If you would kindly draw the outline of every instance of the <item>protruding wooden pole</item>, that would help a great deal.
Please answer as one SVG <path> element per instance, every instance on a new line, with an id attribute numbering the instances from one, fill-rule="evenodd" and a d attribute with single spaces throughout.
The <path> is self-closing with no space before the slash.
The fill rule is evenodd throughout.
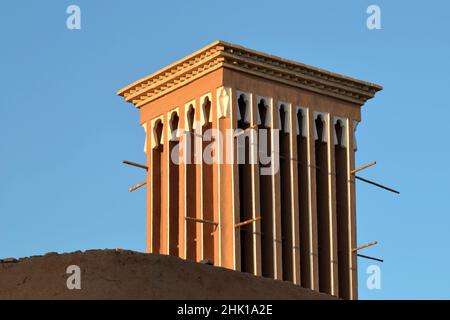
<path id="1" fill-rule="evenodd" d="M 253 218 L 236 224 L 235 225 L 236 228 L 243 226 L 244 226 L 253 222 L 257 221 L 261 219 L 260 215 L 259 217 Z"/>
<path id="2" fill-rule="evenodd" d="M 351 171 L 351 174 L 354 174 L 365 169 L 375 165 L 376 163 L 376 161 L 375 161 L 373 162 L 372 162 L 368 164 L 356 169 Z"/>
<path id="3" fill-rule="evenodd" d="M 376 241 L 372 242 L 371 242 L 362 246 L 360 246 L 356 248 L 352 249 L 352 252 L 355 252 L 368 247 L 378 244 L 378 242 Z"/>
<path id="4" fill-rule="evenodd" d="M 391 188 L 385 186 L 370 180 L 357 176 L 355 176 L 355 178 L 361 181 L 368 183 L 386 190 L 397 194 L 400 194 L 400 192 Z"/>
<path id="5" fill-rule="evenodd" d="M 358 257 L 361 257 L 367 259 L 376 261 L 380 262 L 384 262 L 384 260 L 377 258 L 372 257 L 360 254 L 357 254 Z"/>
<path id="6" fill-rule="evenodd" d="M 125 160 L 123 160 L 122 163 L 133 166 L 138 167 L 143 169 L 148 170 L 148 167 L 144 165 L 129 161 Z"/>
<path id="7" fill-rule="evenodd" d="M 128 191 L 130 192 L 134 191 L 139 188 L 145 185 L 146 185 L 147 182 L 145 181 L 143 182 L 142 182 L 134 186 L 129 188 Z"/>
<path id="8" fill-rule="evenodd" d="M 193 222 L 202 223 L 212 224 L 216 226 L 220 223 L 208 220 L 195 218 L 189 217 L 185 217 L 186 220 L 195 221 Z"/>
<path id="9" fill-rule="evenodd" d="M 242 135 L 243 134 L 247 133 L 248 130 L 249 132 L 249 130 L 257 128 L 258 126 L 256 123 L 255 125 L 251 125 L 251 126 L 239 132 L 234 135 L 234 138 L 236 138 Z"/>

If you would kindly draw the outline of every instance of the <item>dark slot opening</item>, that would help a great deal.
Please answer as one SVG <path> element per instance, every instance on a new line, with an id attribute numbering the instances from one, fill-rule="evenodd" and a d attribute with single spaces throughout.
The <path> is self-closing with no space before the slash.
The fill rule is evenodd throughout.
<path id="1" fill-rule="evenodd" d="M 280 106 L 280 113 L 279 111 L 281 128 L 279 136 L 280 160 L 280 190 L 281 212 L 282 253 L 282 260 L 283 280 L 289 281 L 293 281 L 293 241 L 291 200 L 291 170 L 290 139 L 289 134 L 286 130 L 286 118 L 287 114 L 283 106 Z"/>
<path id="2" fill-rule="evenodd" d="M 202 189 L 203 197 L 202 196 L 203 203 L 203 217 L 205 220 L 214 221 L 213 192 L 212 193 L 213 185 L 213 164 L 207 163 L 203 160 L 203 166 L 202 168 L 203 172 L 202 177 L 203 191 Z M 205 223 L 203 226 L 203 259 L 206 259 L 214 263 L 214 225 Z M 202 129 L 202 134 L 211 129 L 212 127 L 212 123 L 208 121 L 211 110 L 211 103 L 207 97 L 204 103 L 205 117 L 206 121 Z M 203 141 L 202 156 L 205 149 L 211 142 L 209 141 Z"/>
<path id="3" fill-rule="evenodd" d="M 310 231 L 309 227 L 310 223 L 309 212 L 309 192 L 308 190 L 309 186 L 308 169 L 308 155 L 307 138 L 302 136 L 305 134 L 303 131 L 303 121 L 307 121 L 303 115 L 301 110 L 298 111 L 297 117 L 299 132 L 297 139 L 298 181 L 299 205 L 299 213 L 300 249 L 301 277 L 301 285 L 306 288 L 311 288 L 311 270 L 310 241 Z"/>
<path id="4" fill-rule="evenodd" d="M 163 125 L 161 121 L 156 124 L 155 131 L 155 139 L 158 144 L 152 151 L 152 171 L 153 175 L 152 184 L 152 214 L 153 218 L 152 225 L 152 249 L 154 253 L 160 253 L 161 241 L 161 210 L 162 194 L 161 190 L 162 174 L 161 172 L 162 168 L 162 164 L 161 160 L 163 151 L 163 145 L 161 144 Z"/>
<path id="5" fill-rule="evenodd" d="M 190 151 L 190 156 L 186 165 L 186 183 L 185 187 L 186 191 L 186 216 L 192 218 L 196 218 L 196 165 L 194 162 L 195 147 L 194 142 L 194 130 L 193 126 L 195 117 L 195 110 L 191 105 L 187 114 L 188 126 L 188 132 L 186 137 L 188 144 L 188 148 Z M 190 260 L 196 260 L 196 223 L 190 220 L 186 220 L 186 258 Z"/>
<path id="6" fill-rule="evenodd" d="M 260 161 L 260 193 L 261 227 L 261 249 L 262 275 L 265 277 L 269 277 L 274 278 L 274 259 L 273 244 L 274 240 L 273 229 L 273 209 L 272 198 L 273 194 L 272 189 L 272 175 L 265 175 L 261 174 L 261 167 L 270 167 L 270 163 L 267 165 L 263 165 Z M 266 130 L 267 136 L 267 145 L 266 156 L 271 154 L 271 129 L 265 126 L 267 113 L 267 107 L 265 102 L 262 98 L 258 105 L 258 109 L 261 121 L 261 124 L 258 125 L 258 130 Z"/>
<path id="7" fill-rule="evenodd" d="M 252 193 L 253 193 L 251 181 L 250 149 L 250 132 L 247 132 L 241 135 L 237 138 L 238 146 L 237 151 L 239 160 L 239 156 L 243 151 L 245 162 L 238 164 L 239 178 L 239 217 L 241 222 L 251 219 L 253 216 Z M 246 272 L 253 273 L 254 264 L 253 259 L 254 255 L 253 250 L 253 228 L 251 223 L 240 228 L 240 244 L 241 266 L 241 271 Z M 238 122 L 238 128 L 245 130 L 249 128 L 249 124 L 245 122 L 245 113 L 247 106 L 247 104 L 242 94 L 238 100 L 238 106 L 241 119 Z M 242 140 L 245 140 L 240 149 L 239 145 Z"/>
<path id="8" fill-rule="evenodd" d="M 170 158 L 169 163 L 169 193 L 170 197 L 169 206 L 169 234 L 170 238 L 169 251 L 170 255 L 177 256 L 179 255 L 179 165 L 177 164 Z M 174 113 L 170 123 L 172 132 L 178 129 L 179 116 L 175 113 Z M 178 141 L 169 141 L 169 151 L 168 155 L 171 157 L 174 148 L 178 145 Z"/>
<path id="9" fill-rule="evenodd" d="M 328 175 L 328 158 L 327 143 L 323 141 L 323 136 L 325 133 L 324 122 L 320 114 L 315 121 L 318 137 L 315 144 L 316 167 L 316 188 L 317 210 L 318 247 L 319 273 L 319 291 L 327 293 L 331 293 L 331 272 L 330 249 L 330 236 L 329 232 L 330 228 L 329 214 Z"/>
<path id="10" fill-rule="evenodd" d="M 338 143 L 335 147 L 336 184 L 337 219 L 337 230 L 338 252 L 338 271 L 339 297 L 346 299 L 350 299 L 350 276 L 349 261 L 350 257 L 349 246 L 349 230 L 348 207 L 348 186 L 347 177 L 348 173 L 347 166 L 347 149 L 342 143 L 344 133 L 342 124 L 338 121 L 335 126 Z"/>

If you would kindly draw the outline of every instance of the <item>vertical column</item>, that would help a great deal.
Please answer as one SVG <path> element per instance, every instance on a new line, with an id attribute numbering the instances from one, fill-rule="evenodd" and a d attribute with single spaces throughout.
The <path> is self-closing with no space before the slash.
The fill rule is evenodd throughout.
<path id="1" fill-rule="evenodd" d="M 169 195 L 170 191 L 169 186 L 169 165 L 170 157 L 168 156 L 169 152 L 169 148 L 168 121 L 169 123 L 167 114 L 163 114 L 163 123 L 165 124 L 163 128 L 163 148 L 161 160 L 161 227 L 160 234 L 161 238 L 160 243 L 160 253 L 168 255 L 169 253 Z"/>
<path id="2" fill-rule="evenodd" d="M 233 231 L 233 247 L 232 247 L 234 259 L 234 270 L 237 270 L 237 259 L 240 259 L 239 249 L 238 245 L 239 233 L 239 229 L 234 226 L 240 221 L 239 216 L 239 201 L 238 203 L 239 195 L 239 185 L 238 187 L 239 180 L 239 176 L 237 156 L 237 146 L 235 142 L 234 134 L 237 128 L 237 114 L 238 110 L 237 106 L 237 102 L 235 99 L 231 99 L 231 103 L 230 107 L 231 111 L 231 121 L 229 129 L 227 141 L 230 145 L 229 154 L 232 160 L 230 165 L 231 173 L 232 194 L 231 211 L 231 221 L 232 219 L 231 227 Z M 230 96 L 235 98 L 236 94 L 234 88 L 230 88 Z"/>
<path id="3" fill-rule="evenodd" d="M 275 108 L 273 99 L 270 99 L 270 108 L 269 106 L 272 130 L 270 130 L 271 134 L 271 156 L 272 186 L 272 204 L 273 226 L 274 257 L 274 278 L 279 280 L 283 279 L 282 243 L 282 224 L 281 219 L 280 174 L 279 142 L 279 128 L 280 121 L 278 112 L 278 108 Z"/>
<path id="4" fill-rule="evenodd" d="M 336 135 L 335 133 L 334 122 L 330 114 L 327 115 L 328 149 L 328 183 L 329 217 L 329 223 L 330 259 L 330 295 L 338 296 L 339 287 L 338 280 L 338 257 L 337 234 L 337 220 L 336 197 L 336 177 L 335 154 Z"/>
<path id="5" fill-rule="evenodd" d="M 194 155 L 195 172 L 196 178 L 196 185 L 191 187 L 195 188 L 196 199 L 196 219 L 203 219 L 203 207 L 202 178 L 202 140 L 201 109 L 201 105 L 198 98 L 196 98 L 196 106 L 194 132 L 193 137 L 195 154 Z M 196 227 L 196 258 L 198 262 L 204 259 L 203 250 L 203 223 L 195 223 Z"/>
<path id="6" fill-rule="evenodd" d="M 152 132 L 151 123 L 147 122 L 142 125 L 145 131 L 145 136 L 144 151 L 146 154 L 146 163 L 148 170 L 147 169 L 146 182 L 147 187 L 146 190 L 146 207 L 147 205 L 146 214 L 146 252 L 151 254 L 152 250 L 152 200 L 151 202 L 152 196 L 152 190 L 151 186 L 152 176 L 152 150 L 151 145 L 152 137 L 150 133 Z"/>
<path id="7" fill-rule="evenodd" d="M 310 272 L 310 288 L 313 290 L 319 291 L 319 270 L 317 228 L 317 210 L 316 187 L 316 168 L 315 145 L 315 133 L 314 135 L 315 127 L 314 118 L 309 109 L 306 109 L 307 125 L 307 130 L 308 134 L 307 138 L 308 168 L 308 179 L 309 183 L 308 190 L 308 206 L 309 238 Z"/>
<path id="8" fill-rule="evenodd" d="M 258 155 L 258 140 L 257 133 L 258 119 L 257 100 L 252 93 L 250 96 L 250 113 L 251 123 L 250 150 L 252 190 L 252 195 L 253 218 L 256 219 L 257 217 L 261 218 L 260 197 L 260 181 Z M 254 268 L 254 275 L 258 276 L 262 275 L 261 241 L 261 220 L 252 223 L 253 237 L 253 254 L 254 260 L 253 264 Z"/>
<path id="9" fill-rule="evenodd" d="M 355 300 L 358 298 L 357 268 L 357 258 L 356 254 L 352 253 L 352 249 L 357 247 L 356 230 L 356 207 L 355 184 L 355 179 L 351 172 L 355 167 L 355 151 L 356 147 L 355 134 L 357 123 L 358 122 L 347 119 L 346 132 L 348 138 L 347 159 L 348 194 L 349 196 L 348 201 L 349 213 L 349 247 L 348 249 L 350 253 L 349 255 L 350 275 L 350 299 Z"/>
<path id="10" fill-rule="evenodd" d="M 186 161 L 187 153 L 186 137 L 188 129 L 186 118 L 186 108 L 184 105 L 180 110 L 179 124 L 178 126 L 180 131 L 179 138 L 179 182 L 178 186 L 179 190 L 179 224 L 178 222 L 179 229 L 178 236 L 179 248 L 178 246 L 179 257 L 183 259 L 187 259 L 186 240 L 186 236 L 187 222 L 185 218 L 187 213 L 186 198 L 186 171 L 187 165 Z"/>
<path id="11" fill-rule="evenodd" d="M 212 116 L 212 127 L 214 131 L 213 139 L 214 141 L 214 148 L 213 179 L 213 184 L 212 191 L 214 196 L 213 200 L 214 204 L 214 222 L 220 222 L 220 167 L 222 162 L 221 158 L 223 151 L 221 150 L 223 141 L 219 131 L 218 108 L 218 100 L 216 94 L 211 94 L 211 106 L 215 106 L 211 108 Z M 221 251 L 220 226 L 215 229 L 214 235 L 214 266 L 222 266 L 221 261 Z"/>
<path id="12" fill-rule="evenodd" d="M 294 284 L 301 285 L 301 271 L 300 233 L 299 200 L 299 194 L 298 167 L 300 159 L 298 158 L 297 141 L 297 134 L 299 134 L 297 130 L 297 114 L 296 109 L 291 103 L 289 106 L 288 118 L 289 138 L 290 160 L 290 182 L 291 204 L 290 202 L 291 210 L 292 248 L 293 254 L 293 280 Z"/>
<path id="13" fill-rule="evenodd" d="M 235 115 L 233 117 L 233 105 L 231 88 L 221 87 L 216 90 L 218 115 L 217 114 L 218 127 L 223 139 L 222 148 L 218 148 L 221 152 L 219 156 L 222 157 L 222 164 L 219 164 L 219 170 L 218 175 L 219 179 L 218 184 L 220 198 L 219 199 L 219 218 L 220 254 L 220 262 L 222 267 L 232 269 L 236 269 L 236 257 L 238 253 L 236 250 L 236 235 L 235 226 L 236 220 L 235 215 L 236 211 L 235 176 L 235 170 L 234 168 L 235 160 L 234 139 L 232 129 L 236 127 L 234 123 Z"/>

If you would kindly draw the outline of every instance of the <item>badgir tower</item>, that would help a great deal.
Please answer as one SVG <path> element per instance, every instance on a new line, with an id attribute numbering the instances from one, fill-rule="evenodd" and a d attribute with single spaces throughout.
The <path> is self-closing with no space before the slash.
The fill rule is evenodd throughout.
<path id="1" fill-rule="evenodd" d="M 355 175 L 356 128 L 361 119 L 361 107 L 380 90 L 380 86 L 221 41 L 217 41 L 196 52 L 120 90 L 118 94 L 140 110 L 140 123 L 146 133 L 145 150 L 147 163 L 140 166 L 147 171 L 146 181 L 134 188 L 146 185 L 147 201 L 147 251 L 197 261 L 252 274 L 292 282 L 297 285 L 345 299 L 357 299 L 357 281 Z M 214 161 L 207 161 L 210 154 Z"/>

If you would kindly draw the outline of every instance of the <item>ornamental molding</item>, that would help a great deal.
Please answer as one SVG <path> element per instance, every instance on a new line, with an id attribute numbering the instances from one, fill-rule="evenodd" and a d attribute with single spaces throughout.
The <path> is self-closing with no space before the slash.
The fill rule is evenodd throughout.
<path id="1" fill-rule="evenodd" d="M 376 92 L 382 90 L 381 86 L 324 70 L 236 45 L 221 41 L 217 41 L 200 50 L 148 76 L 133 83 L 118 91 L 117 94 L 123 97 L 127 102 L 131 102 L 138 108 L 203 76 L 220 68 L 225 68 L 242 72 L 307 90 L 361 105 L 374 96 Z"/>

